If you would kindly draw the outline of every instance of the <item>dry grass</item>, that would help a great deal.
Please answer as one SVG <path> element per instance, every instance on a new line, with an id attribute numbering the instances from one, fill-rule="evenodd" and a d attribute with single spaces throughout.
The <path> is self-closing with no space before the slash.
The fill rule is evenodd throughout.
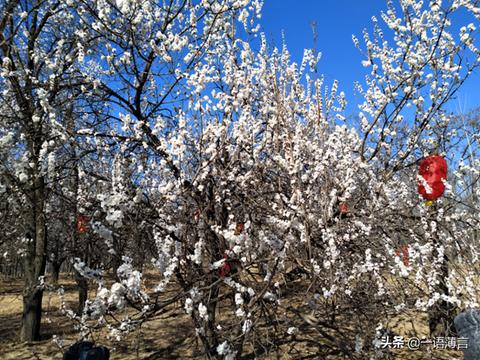
<path id="1" fill-rule="evenodd" d="M 75 342 L 78 338 L 71 322 L 59 312 L 60 300 L 56 293 L 51 296 L 46 291 L 43 301 L 44 314 L 42 318 L 42 341 L 33 343 L 22 343 L 18 341 L 22 306 L 22 298 L 21 294 L 22 280 L 0 280 L 0 359 L 5 360 L 9 359 L 22 360 L 39 359 L 43 360 L 62 359 L 62 351 L 52 340 L 53 334 L 64 340 L 66 347 Z M 172 305 L 167 315 L 160 316 L 145 324 L 139 332 L 120 344 L 108 341 L 104 335 L 96 341 L 112 350 L 111 359 L 131 360 L 136 359 L 166 359 L 193 358 L 195 341 L 191 331 L 189 320 L 176 305 Z M 69 308 L 76 309 L 77 295 L 74 279 L 64 277 L 59 281 L 65 290 L 65 299 Z M 95 295 L 92 290 L 91 295 Z"/>
<path id="2" fill-rule="evenodd" d="M 62 359 L 62 351 L 52 342 L 52 336 L 56 335 L 65 341 L 67 347 L 78 339 L 72 323 L 59 312 L 60 302 L 58 296 L 45 293 L 43 306 L 45 311 L 42 321 L 42 332 L 43 340 L 35 343 L 19 343 L 17 336 L 20 325 L 22 302 L 21 292 L 22 288 L 22 280 L 0 280 L 0 359 L 4 360 L 39 359 Z M 111 342 L 105 337 L 106 333 L 99 334 L 98 343 L 106 346 L 112 350 L 111 359 L 131 360 L 136 359 L 200 359 L 200 344 L 197 344 L 189 318 L 183 311 L 180 304 L 172 304 L 165 313 L 150 321 L 143 326 L 140 331 L 132 335 L 120 344 Z M 428 326 L 426 314 L 412 313 L 407 312 L 401 317 L 396 317 L 390 322 L 388 327 L 398 335 L 402 335 L 406 338 L 419 335 L 428 338 Z M 395 359 L 414 360 L 426 359 L 449 360 L 463 358 L 460 352 L 443 350 L 431 351 L 426 346 L 416 351 L 407 350 L 397 351 L 394 356 Z M 292 344 L 279 346 L 274 355 L 264 355 L 262 359 L 297 359 L 310 355 L 310 358 L 315 358 L 313 349 L 304 344 L 295 344 L 296 355 L 291 354 Z M 77 292 L 74 280 L 64 276 L 59 283 L 65 288 L 65 298 L 69 307 L 75 309 L 77 301 Z M 300 292 L 295 292 L 287 299 L 293 307 L 299 305 L 303 302 L 299 297 Z M 148 281 L 152 283 L 155 279 L 152 276 Z M 299 351 L 302 355 L 298 356 Z"/>

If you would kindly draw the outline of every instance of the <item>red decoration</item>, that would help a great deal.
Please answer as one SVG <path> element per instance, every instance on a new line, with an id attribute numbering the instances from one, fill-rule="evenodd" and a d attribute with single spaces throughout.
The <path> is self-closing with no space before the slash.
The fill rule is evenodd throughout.
<path id="1" fill-rule="evenodd" d="M 339 208 L 341 214 L 347 214 L 349 211 L 349 205 L 346 203 L 340 203 Z"/>
<path id="2" fill-rule="evenodd" d="M 223 265 L 222 266 L 219 270 L 219 276 L 223 278 L 229 275 L 231 270 L 231 267 L 228 261 L 228 257 L 227 252 L 225 252 L 224 257 L 225 260 Z"/>
<path id="3" fill-rule="evenodd" d="M 432 201 L 440 197 L 444 193 L 445 187 L 443 180 L 445 180 L 447 176 L 447 164 L 444 158 L 438 155 L 433 155 L 425 158 L 420 162 L 419 171 L 418 192 L 425 200 Z"/>
<path id="4" fill-rule="evenodd" d="M 403 262 L 405 266 L 409 266 L 410 265 L 409 260 L 409 249 L 407 244 L 403 245 L 398 249 L 396 250 L 395 255 L 398 257 L 402 257 Z"/>
<path id="5" fill-rule="evenodd" d="M 200 209 L 197 209 L 194 213 L 194 219 L 196 223 L 198 223 L 200 219 L 201 212 Z"/>
<path id="6" fill-rule="evenodd" d="M 244 228 L 244 223 L 238 223 L 236 224 L 235 235 L 239 235 L 243 232 Z"/>
<path id="7" fill-rule="evenodd" d="M 87 216 L 83 215 L 78 215 L 76 221 L 76 227 L 77 233 L 82 234 L 86 233 L 88 230 L 88 223 L 89 219 Z"/>

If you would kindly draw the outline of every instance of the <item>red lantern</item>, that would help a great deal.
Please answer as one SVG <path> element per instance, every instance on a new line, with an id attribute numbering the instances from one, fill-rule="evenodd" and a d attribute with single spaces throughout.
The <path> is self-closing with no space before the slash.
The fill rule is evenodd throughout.
<path id="1" fill-rule="evenodd" d="M 420 162 L 419 171 L 418 192 L 423 198 L 429 201 L 433 201 L 440 197 L 444 193 L 445 187 L 444 181 L 447 176 L 447 164 L 444 158 L 438 155 L 433 155 L 425 158 Z"/>
<path id="2" fill-rule="evenodd" d="M 200 219 L 201 212 L 200 209 L 196 209 L 196 211 L 194 213 L 194 219 L 196 223 L 198 223 Z"/>
<path id="3" fill-rule="evenodd" d="M 402 257 L 403 262 L 405 266 L 409 266 L 409 250 L 408 245 L 404 244 L 406 245 L 402 245 L 400 248 L 396 250 L 395 255 L 398 257 Z"/>
<path id="4" fill-rule="evenodd" d="M 343 202 L 344 203 L 340 203 L 339 208 L 341 214 L 347 214 L 349 211 L 349 205 L 347 203 Z"/>
<path id="5" fill-rule="evenodd" d="M 244 223 L 237 223 L 236 226 L 234 234 L 238 236 L 239 235 L 243 232 L 244 228 Z"/>
<path id="6" fill-rule="evenodd" d="M 224 254 L 224 263 L 219 270 L 219 275 L 222 279 L 223 278 L 229 275 L 231 271 L 231 267 L 228 261 L 228 256 L 226 251 Z"/>
<path id="7" fill-rule="evenodd" d="M 87 216 L 83 215 L 78 215 L 76 221 L 76 227 L 77 233 L 82 234 L 86 233 L 88 230 L 88 223 L 89 219 Z"/>

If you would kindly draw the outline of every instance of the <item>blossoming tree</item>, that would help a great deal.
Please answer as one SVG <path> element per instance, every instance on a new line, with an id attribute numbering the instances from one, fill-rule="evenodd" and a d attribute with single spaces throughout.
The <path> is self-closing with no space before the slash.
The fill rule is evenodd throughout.
<path id="1" fill-rule="evenodd" d="M 458 309 L 478 305 L 474 282 L 478 217 L 478 184 L 478 157 L 475 138 L 466 142 L 456 120 L 444 107 L 480 62 L 480 54 L 473 36 L 480 12 L 477 1 L 390 1 L 380 23 L 373 17 L 373 33 L 364 32 L 364 46 L 354 37 L 354 43 L 366 57 L 362 64 L 371 71 L 363 85 L 359 82 L 355 88 L 364 97 L 357 120 L 345 119 L 346 98 L 336 81 L 327 85 L 318 73 L 319 55 L 307 49 L 300 65 L 291 61 L 287 48 L 271 49 L 257 24 L 262 4 L 257 0 L 148 1 L 120 0 L 84 0 L 68 4 L 85 33 L 96 43 L 96 52 L 82 54 L 77 60 L 85 94 L 105 105 L 105 109 L 88 114 L 77 132 L 95 156 L 81 164 L 78 201 L 90 220 L 92 236 L 103 239 L 113 261 L 116 281 L 108 285 L 99 270 L 80 260 L 74 265 L 80 274 L 99 283 L 96 297 L 88 300 L 81 315 L 66 311 L 78 323 L 85 336 L 107 322 L 113 336 L 119 339 L 178 301 L 189 316 L 206 357 L 235 358 L 249 351 L 256 355 L 289 342 L 314 346 L 317 355 L 339 354 L 354 359 L 373 353 L 390 319 L 416 311 L 428 311 L 432 333 L 448 332 L 450 318 Z M 446 155 L 450 169 L 445 196 L 427 208 L 416 192 L 418 159 L 435 152 Z M 161 280 L 152 288 L 146 288 L 141 270 L 147 257 Z M 460 10 L 473 19 L 455 34 L 449 20 Z M 474 195 L 465 206 L 463 188 Z"/>

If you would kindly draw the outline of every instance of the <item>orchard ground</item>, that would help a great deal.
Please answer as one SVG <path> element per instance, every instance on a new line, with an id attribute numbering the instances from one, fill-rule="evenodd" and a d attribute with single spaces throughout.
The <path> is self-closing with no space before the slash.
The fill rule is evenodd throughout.
<path id="1" fill-rule="evenodd" d="M 64 341 L 64 349 L 76 341 L 78 336 L 71 321 L 60 312 L 60 299 L 56 293 L 45 292 L 43 302 L 44 311 L 42 321 L 42 341 L 33 343 L 22 343 L 18 341 L 18 333 L 20 325 L 22 306 L 22 290 L 23 280 L 0 278 L 0 360 L 61 359 L 63 351 L 52 339 L 54 335 Z M 202 359 L 201 344 L 196 340 L 190 319 L 183 309 L 182 304 L 179 302 L 170 306 L 164 312 L 142 326 L 142 328 L 119 343 L 107 339 L 106 331 L 96 334 L 95 342 L 106 346 L 112 351 L 110 359 Z M 321 339 L 317 330 L 305 323 L 299 318 L 300 333 L 296 336 L 289 335 L 282 339 L 277 339 L 277 345 L 259 356 L 247 355 L 244 359 L 315 359 L 317 346 L 321 346 Z M 409 312 L 391 322 L 388 328 L 396 335 L 403 335 L 405 339 L 415 336 L 424 336 L 428 339 L 428 322 L 426 313 Z M 433 350 L 425 347 L 415 351 L 404 349 L 393 353 L 390 358 L 399 359 L 430 359 L 447 360 L 464 358 L 461 352 L 449 350 Z M 70 309 L 75 309 L 77 304 L 77 290 L 73 276 L 63 273 L 58 284 L 64 287 L 66 304 Z M 305 281 L 299 278 L 291 288 L 290 294 L 286 294 L 284 304 L 301 310 L 303 295 L 299 290 Z M 153 284 L 157 277 L 147 272 L 147 283 Z M 328 359 L 341 359 L 344 357 L 331 355 Z M 95 294 L 95 290 L 92 284 L 90 294 L 92 298 Z M 317 345 L 312 342 L 305 339 L 316 339 Z M 220 306 L 219 314 L 223 313 Z M 253 350 L 247 349 L 246 354 Z"/>

